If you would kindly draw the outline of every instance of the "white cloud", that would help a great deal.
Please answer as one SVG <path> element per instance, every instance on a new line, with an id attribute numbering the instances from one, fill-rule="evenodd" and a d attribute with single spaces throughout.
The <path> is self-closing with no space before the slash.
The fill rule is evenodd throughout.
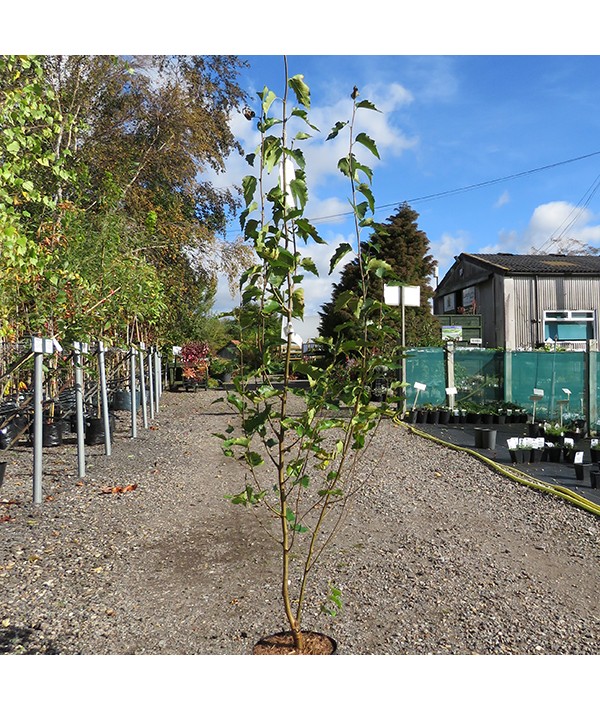
<path id="1" fill-rule="evenodd" d="M 462 253 L 468 251 L 469 237 L 464 233 L 460 233 L 454 236 L 445 232 L 440 239 L 430 242 L 430 251 L 438 263 L 439 276 L 440 282 L 454 262 L 454 258 Z"/>
<path id="2" fill-rule="evenodd" d="M 579 207 L 564 201 L 556 201 L 536 206 L 525 230 L 521 233 L 514 230 L 500 232 L 498 242 L 485 247 L 481 252 L 506 252 L 520 254 L 525 254 L 534 249 L 540 249 L 545 252 L 558 253 L 565 250 L 580 249 L 588 245 L 595 247 L 600 246 L 600 224 L 597 224 L 598 216 L 586 208 Z"/>
<path id="3" fill-rule="evenodd" d="M 510 195 L 509 193 L 506 189 L 498 198 L 495 203 L 493 207 L 499 208 L 509 203 L 510 203 Z"/>

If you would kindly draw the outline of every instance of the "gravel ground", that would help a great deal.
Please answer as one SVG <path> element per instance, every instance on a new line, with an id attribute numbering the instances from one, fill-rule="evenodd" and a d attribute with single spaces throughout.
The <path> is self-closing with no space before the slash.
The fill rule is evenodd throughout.
<path id="1" fill-rule="evenodd" d="M 137 438 L 131 439 L 126 412 L 118 423 L 111 457 L 105 456 L 103 445 L 87 448 L 85 480 L 78 479 L 74 443 L 44 450 L 43 505 L 32 505 L 32 449 L 24 445 L 0 454 L 9 463 L 0 497 L 0 652 L 12 655 L 248 655 L 259 637 L 286 627 L 279 602 L 276 549 L 250 513 L 223 498 L 241 488 L 243 473 L 240 463 L 223 456 L 213 432 L 222 431 L 232 417 L 224 404 L 214 404 L 215 392 L 164 393 L 158 412 L 147 430 L 138 424 Z M 600 519 L 559 499 L 516 484 L 465 453 L 452 451 L 385 421 L 369 454 L 375 472 L 355 501 L 346 526 L 323 562 L 319 579 L 333 581 L 342 591 L 345 609 L 334 619 L 318 614 L 318 604 L 306 608 L 305 627 L 326 632 L 337 638 L 340 655 L 596 655 L 600 650 Z M 116 487 L 130 487 L 129 491 L 104 493 Z"/>

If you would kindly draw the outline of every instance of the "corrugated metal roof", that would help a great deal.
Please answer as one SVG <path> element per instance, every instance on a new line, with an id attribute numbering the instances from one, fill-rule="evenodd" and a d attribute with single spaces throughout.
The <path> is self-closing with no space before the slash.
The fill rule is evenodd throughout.
<path id="1" fill-rule="evenodd" d="M 465 254 L 461 255 L 473 261 L 485 264 L 507 272 L 539 274 L 546 273 L 600 274 L 600 256 L 586 255 L 558 255 L 550 254 L 528 255 L 517 255 L 501 253 L 495 254 Z"/>

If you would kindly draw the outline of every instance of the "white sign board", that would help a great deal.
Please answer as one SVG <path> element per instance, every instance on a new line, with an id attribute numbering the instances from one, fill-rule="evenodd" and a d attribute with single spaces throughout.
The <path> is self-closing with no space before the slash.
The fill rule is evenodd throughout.
<path id="1" fill-rule="evenodd" d="M 402 302 L 404 306 L 419 307 L 420 305 L 420 286 L 402 286 Z"/>
<path id="2" fill-rule="evenodd" d="M 391 306 L 400 306 L 400 287 L 396 286 L 384 285 L 384 303 Z"/>
<path id="3" fill-rule="evenodd" d="M 416 390 L 423 391 L 426 389 L 426 385 L 418 382 L 414 382 L 414 387 Z"/>

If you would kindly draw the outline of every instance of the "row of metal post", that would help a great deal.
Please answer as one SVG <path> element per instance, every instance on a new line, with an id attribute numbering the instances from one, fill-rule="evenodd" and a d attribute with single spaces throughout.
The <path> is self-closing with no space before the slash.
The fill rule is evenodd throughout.
<path id="1" fill-rule="evenodd" d="M 148 428 L 148 406 L 146 392 L 146 372 L 148 376 L 150 419 L 154 419 L 159 410 L 159 404 L 162 393 L 162 370 L 161 355 L 156 347 L 146 348 L 141 342 L 138 347 L 131 345 L 129 351 L 129 383 L 131 394 L 131 438 L 137 437 L 137 407 L 136 387 L 139 382 L 140 389 L 143 427 Z M 43 356 L 63 349 L 55 339 L 33 338 L 32 340 L 32 349 L 34 356 L 34 374 L 33 391 L 34 411 L 33 462 L 33 504 L 42 504 L 43 407 Z M 83 357 L 89 353 L 89 344 L 77 342 L 73 344 L 74 374 L 76 405 L 77 465 L 78 477 L 85 477 L 85 434 Z M 110 456 L 112 452 L 105 359 L 105 348 L 103 342 L 97 342 L 96 352 L 98 360 L 99 381 L 104 437 L 105 455 Z"/>

